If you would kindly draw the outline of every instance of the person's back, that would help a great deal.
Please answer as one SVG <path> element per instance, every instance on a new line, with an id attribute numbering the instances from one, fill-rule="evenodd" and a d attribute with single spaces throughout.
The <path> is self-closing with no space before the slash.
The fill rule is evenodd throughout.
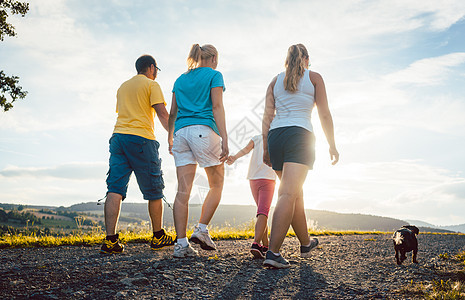
<path id="1" fill-rule="evenodd" d="M 262 179 L 275 180 L 276 176 L 275 172 L 270 167 L 263 163 L 263 140 L 262 135 L 257 135 L 251 138 L 253 142 L 253 148 L 252 155 L 250 160 L 249 167 L 247 175 L 247 180 Z"/>
<path id="2" fill-rule="evenodd" d="M 133 77 L 122 84 L 118 90 L 117 95 L 117 105 L 116 110 L 118 114 L 117 121 L 114 129 L 114 133 L 131 134 L 141 136 L 151 140 L 155 140 L 154 131 L 154 124 L 155 110 L 152 106 L 158 103 L 164 103 L 164 98 L 159 85 L 157 82 L 148 78 L 142 74 L 138 74 Z"/>
<path id="3" fill-rule="evenodd" d="M 273 90 L 275 101 L 276 114 L 270 126 L 270 130 L 281 127 L 292 126 L 296 126 L 304 128 L 310 131 L 314 131 L 311 122 L 311 115 L 314 105 L 314 101 L 315 89 L 310 79 L 309 70 L 305 70 L 304 74 L 297 85 L 297 90 L 293 92 L 286 91 L 284 82 L 286 73 L 284 71 L 278 75 Z"/>
<path id="4" fill-rule="evenodd" d="M 184 127 L 192 125 L 205 125 L 211 127 L 218 135 L 219 133 L 213 114 L 211 95 L 211 89 L 217 87 L 223 87 L 224 92 L 224 85 L 223 78 L 221 73 L 209 67 L 197 67 L 181 75 L 176 81 L 173 88 L 173 94 L 175 92 L 178 109 L 177 118 L 175 122 L 175 132 Z"/>

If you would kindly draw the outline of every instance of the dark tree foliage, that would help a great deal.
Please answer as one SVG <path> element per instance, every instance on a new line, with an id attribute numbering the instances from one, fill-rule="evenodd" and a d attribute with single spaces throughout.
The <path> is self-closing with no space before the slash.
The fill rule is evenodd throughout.
<path id="1" fill-rule="evenodd" d="M 5 35 L 12 36 L 16 36 L 16 32 L 13 30 L 15 29 L 13 25 L 7 22 L 8 10 L 13 14 L 21 14 L 22 17 L 24 17 L 29 9 L 29 3 L 10 0 L 0 0 L 0 41 L 3 41 Z"/>
<path id="2" fill-rule="evenodd" d="M 29 212 L 20 212 L 17 210 L 12 210 L 7 213 L 2 209 L 0 209 L 0 221 L 4 222 L 11 221 L 19 224 L 26 225 L 32 225 L 33 223 L 38 224 L 42 224 L 41 220 L 33 214 Z"/>
<path id="3" fill-rule="evenodd" d="M 19 81 L 17 76 L 7 76 L 4 72 L 0 70 L 0 107 L 5 111 L 7 111 L 13 107 L 12 103 L 18 99 L 22 99 L 26 97 L 27 91 L 22 91 L 22 87 L 18 85 Z M 5 36 L 16 37 L 15 27 L 7 21 L 9 11 L 12 14 L 20 14 L 23 18 L 29 9 L 29 3 L 10 0 L 0 0 L 0 41 L 3 41 Z M 6 97 L 9 96 L 9 99 Z"/>
<path id="4" fill-rule="evenodd" d="M 5 75 L 3 71 L 0 70 L 0 107 L 2 107 L 4 111 L 7 111 L 13 107 L 12 103 L 18 99 L 18 98 L 22 99 L 26 97 L 27 92 L 22 90 L 22 87 L 18 85 L 19 81 L 19 77 L 15 76 L 10 77 Z M 4 95 L 8 93 L 10 97 L 10 101 L 8 101 L 7 96 Z"/>

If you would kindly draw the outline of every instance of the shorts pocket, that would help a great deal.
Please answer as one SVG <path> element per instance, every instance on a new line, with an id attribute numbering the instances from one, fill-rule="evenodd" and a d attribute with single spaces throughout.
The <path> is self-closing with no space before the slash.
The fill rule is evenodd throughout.
<path id="1" fill-rule="evenodd" d="M 146 147 L 147 143 L 146 141 L 136 141 L 134 140 L 129 142 L 131 150 L 132 149 L 133 149 L 139 153 L 144 153 L 144 147 Z"/>
<path id="2" fill-rule="evenodd" d="M 150 175 L 152 186 L 153 188 L 160 191 L 161 193 L 164 188 L 165 188 L 163 176 L 163 172 L 160 170 L 157 171 L 155 170 L 150 173 Z"/>
<path id="3" fill-rule="evenodd" d="M 211 137 L 210 136 L 214 131 L 208 126 L 204 125 L 200 125 L 196 127 L 195 130 L 194 135 L 195 133 L 195 137 L 202 138 L 202 139 L 205 138 Z"/>

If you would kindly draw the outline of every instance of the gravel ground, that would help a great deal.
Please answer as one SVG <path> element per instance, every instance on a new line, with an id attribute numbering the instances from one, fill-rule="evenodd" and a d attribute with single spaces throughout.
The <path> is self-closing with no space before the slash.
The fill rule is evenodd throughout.
<path id="1" fill-rule="evenodd" d="M 402 266 L 395 265 L 394 252 L 390 235 L 360 235 L 319 237 L 320 245 L 313 252 L 313 258 L 302 259 L 298 256 L 299 246 L 297 238 L 286 238 L 282 251 L 283 255 L 291 261 L 291 268 L 281 271 L 262 268 L 262 260 L 253 260 L 248 250 L 252 240 L 226 241 L 217 241 L 218 251 L 204 251 L 199 249 L 200 258 L 172 259 L 172 248 L 152 252 L 147 244 L 128 244 L 123 255 L 100 255 L 99 246 L 87 247 L 72 247 L 9 249 L 0 250 L 0 299 L 7 299 L 410 299 L 408 295 L 403 294 L 399 291 L 411 282 L 428 282 L 434 279 L 449 278 L 454 272 L 464 267 L 452 259 L 441 259 L 438 255 L 446 253 L 452 255 L 465 250 L 465 235 L 426 235 L 418 236 L 419 243 L 418 264 L 411 263 L 411 252 Z"/>

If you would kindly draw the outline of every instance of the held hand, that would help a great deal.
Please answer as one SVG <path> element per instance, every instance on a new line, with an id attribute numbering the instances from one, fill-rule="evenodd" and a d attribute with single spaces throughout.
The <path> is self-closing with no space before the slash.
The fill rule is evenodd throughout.
<path id="1" fill-rule="evenodd" d="M 331 161 L 332 159 L 332 165 L 335 165 L 339 160 L 339 154 L 337 150 L 335 149 L 337 148 L 331 148 L 331 146 L 329 150 L 330 156 Z"/>
<path id="2" fill-rule="evenodd" d="M 263 158 L 263 163 L 270 167 L 272 167 L 270 160 L 270 157 L 268 151 L 264 151 Z"/>
<path id="3" fill-rule="evenodd" d="M 219 158 L 220 162 L 225 162 L 228 158 L 229 153 L 229 149 L 228 144 L 226 139 L 223 139 L 222 142 L 222 151 Z"/>
<path id="4" fill-rule="evenodd" d="M 234 155 L 230 156 L 229 156 L 226 162 L 228 165 L 232 165 L 237 159 Z"/>

